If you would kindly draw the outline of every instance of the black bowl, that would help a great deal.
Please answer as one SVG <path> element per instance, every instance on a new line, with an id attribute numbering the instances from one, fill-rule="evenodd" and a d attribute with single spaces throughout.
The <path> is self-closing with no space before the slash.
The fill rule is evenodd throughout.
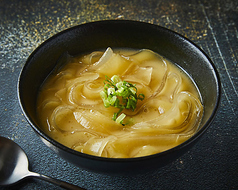
<path id="1" fill-rule="evenodd" d="M 70 28 L 57 34 L 46 41 L 42 44 L 31 54 L 22 70 L 19 79 L 18 92 L 20 105 L 25 116 L 32 127 L 41 138 L 45 144 L 51 148 L 59 155 L 65 159 L 82 168 L 93 171 L 111 174 L 135 174 L 139 172 L 146 172 L 165 165 L 185 153 L 197 141 L 210 125 L 217 111 L 220 100 L 220 82 L 218 74 L 212 62 L 202 50 L 189 40 L 179 34 L 165 28 L 155 25 L 141 22 L 131 21 L 113 20 L 111 21 L 102 21 L 84 24 Z M 204 115 L 201 124 L 200 130 L 191 138 L 178 146 L 164 152 L 144 157 L 120 159 L 116 158 L 106 158 L 89 155 L 75 151 L 57 142 L 45 134 L 40 127 L 36 112 L 36 101 L 39 88 L 45 79 L 55 67 L 61 55 L 67 52 L 71 55 L 77 55 L 81 53 L 94 51 L 98 49 L 105 49 L 108 47 L 122 47 L 140 49 L 149 49 L 156 52 L 181 66 L 193 79 L 197 85 L 201 94 L 204 107 Z"/>

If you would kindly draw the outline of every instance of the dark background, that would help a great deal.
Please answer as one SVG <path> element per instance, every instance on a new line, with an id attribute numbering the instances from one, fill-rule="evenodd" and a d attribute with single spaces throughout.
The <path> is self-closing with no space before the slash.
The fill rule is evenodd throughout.
<path id="1" fill-rule="evenodd" d="M 73 183 L 88 189 L 166 189 L 183 189 L 187 190 L 196 189 L 238 189 L 238 97 L 238 1 L 234 0 L 149 0 L 134 0 L 130 1 L 124 0 L 113 1 L 105 0 L 41 0 L 30 1 L 24 0 L 0 0 L 0 135 L 10 138 L 19 144 L 25 151 L 29 157 L 31 170 L 37 172 Z M 60 31 L 76 25 L 88 22 L 109 19 L 127 19 L 147 22 L 166 27 L 180 33 L 194 42 L 204 50 L 212 60 L 218 69 L 222 83 L 222 101 L 217 115 L 213 123 L 205 134 L 195 146 L 187 153 L 172 163 L 165 166 L 152 173 L 134 176 L 108 176 L 85 171 L 63 160 L 44 145 L 26 121 L 19 107 L 17 96 L 17 82 L 20 71 L 31 52 L 45 40 Z M 59 189 L 49 183 L 34 179 L 28 179 L 14 186 L 0 189 L 20 189 L 24 190 L 43 189 Z"/>

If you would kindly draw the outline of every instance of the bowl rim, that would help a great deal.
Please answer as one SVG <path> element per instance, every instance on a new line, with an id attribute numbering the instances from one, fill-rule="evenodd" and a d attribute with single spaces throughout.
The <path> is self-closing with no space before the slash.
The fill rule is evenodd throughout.
<path id="1" fill-rule="evenodd" d="M 56 147 L 68 153 L 88 159 L 101 161 L 112 162 L 128 162 L 141 161 L 163 156 L 176 151 L 188 145 L 199 138 L 208 128 L 214 119 L 218 111 L 221 99 L 221 83 L 220 79 L 219 74 L 214 63 L 202 49 L 192 41 L 184 36 L 172 30 L 159 25 L 148 23 L 149 22 L 130 20 L 103 20 L 97 21 L 89 22 L 77 25 L 63 30 L 57 33 L 45 40 L 30 54 L 20 72 L 18 79 L 17 91 L 18 99 L 19 104 L 22 111 L 29 124 L 39 136 L 52 144 Z M 23 74 L 26 68 L 30 61 L 34 56 L 45 44 L 66 33 L 79 28 L 84 27 L 88 25 L 101 24 L 106 24 L 109 23 L 118 23 L 131 24 L 144 25 L 152 28 L 156 28 L 165 31 L 163 32 L 171 33 L 184 41 L 192 46 L 200 52 L 209 63 L 213 71 L 215 78 L 217 92 L 216 97 L 216 102 L 213 109 L 211 114 L 207 121 L 205 122 L 202 128 L 191 137 L 187 140 L 180 144 L 172 148 L 162 152 L 150 155 L 140 157 L 126 158 L 114 158 L 102 157 L 86 154 L 72 149 L 60 143 L 53 139 L 43 132 L 34 121 L 30 118 L 28 113 L 25 111 L 25 107 L 22 101 L 20 92 L 21 80 Z"/>

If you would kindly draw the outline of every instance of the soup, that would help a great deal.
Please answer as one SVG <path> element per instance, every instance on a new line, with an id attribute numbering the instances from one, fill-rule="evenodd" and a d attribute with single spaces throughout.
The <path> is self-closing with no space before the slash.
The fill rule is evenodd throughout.
<path id="1" fill-rule="evenodd" d="M 141 50 L 119 49 L 115 49 L 107 48 L 107 51 L 96 51 L 88 54 L 75 57 L 66 56 L 67 59 L 61 59 L 63 66 L 56 68 L 43 84 L 38 95 L 37 108 L 38 117 L 43 131 L 58 142 L 77 151 L 88 154 L 97 156 L 113 158 L 128 158 L 145 156 L 165 151 L 174 147 L 182 143 L 191 137 L 199 129 L 199 125 L 203 114 L 203 109 L 199 92 L 191 78 L 180 67 L 152 51 L 145 49 Z"/>

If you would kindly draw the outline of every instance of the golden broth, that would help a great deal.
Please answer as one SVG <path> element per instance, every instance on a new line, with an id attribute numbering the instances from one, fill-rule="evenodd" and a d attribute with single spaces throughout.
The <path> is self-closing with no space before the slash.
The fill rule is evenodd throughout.
<path id="1" fill-rule="evenodd" d="M 149 50 L 140 50 L 140 51 L 121 49 L 114 49 L 109 48 L 104 52 L 97 51 L 86 55 L 72 58 L 60 69 L 49 76 L 41 88 L 39 94 L 37 105 L 38 120 L 42 121 L 41 127 L 49 136 L 66 146 L 84 153 L 103 157 L 122 158 L 146 156 L 164 151 L 174 147 L 189 139 L 198 129 L 203 112 L 203 107 L 200 101 L 199 93 L 192 80 L 188 77 L 184 71 L 159 55 Z M 113 113 L 117 112 L 118 108 L 113 107 L 105 108 L 99 93 L 104 89 L 104 84 L 105 76 L 111 77 L 116 74 L 123 80 L 136 85 L 138 95 L 142 92 L 145 96 L 144 101 L 138 101 L 135 111 L 127 110 L 122 110 L 126 115 L 125 121 L 126 125 L 122 125 L 112 120 Z"/>

